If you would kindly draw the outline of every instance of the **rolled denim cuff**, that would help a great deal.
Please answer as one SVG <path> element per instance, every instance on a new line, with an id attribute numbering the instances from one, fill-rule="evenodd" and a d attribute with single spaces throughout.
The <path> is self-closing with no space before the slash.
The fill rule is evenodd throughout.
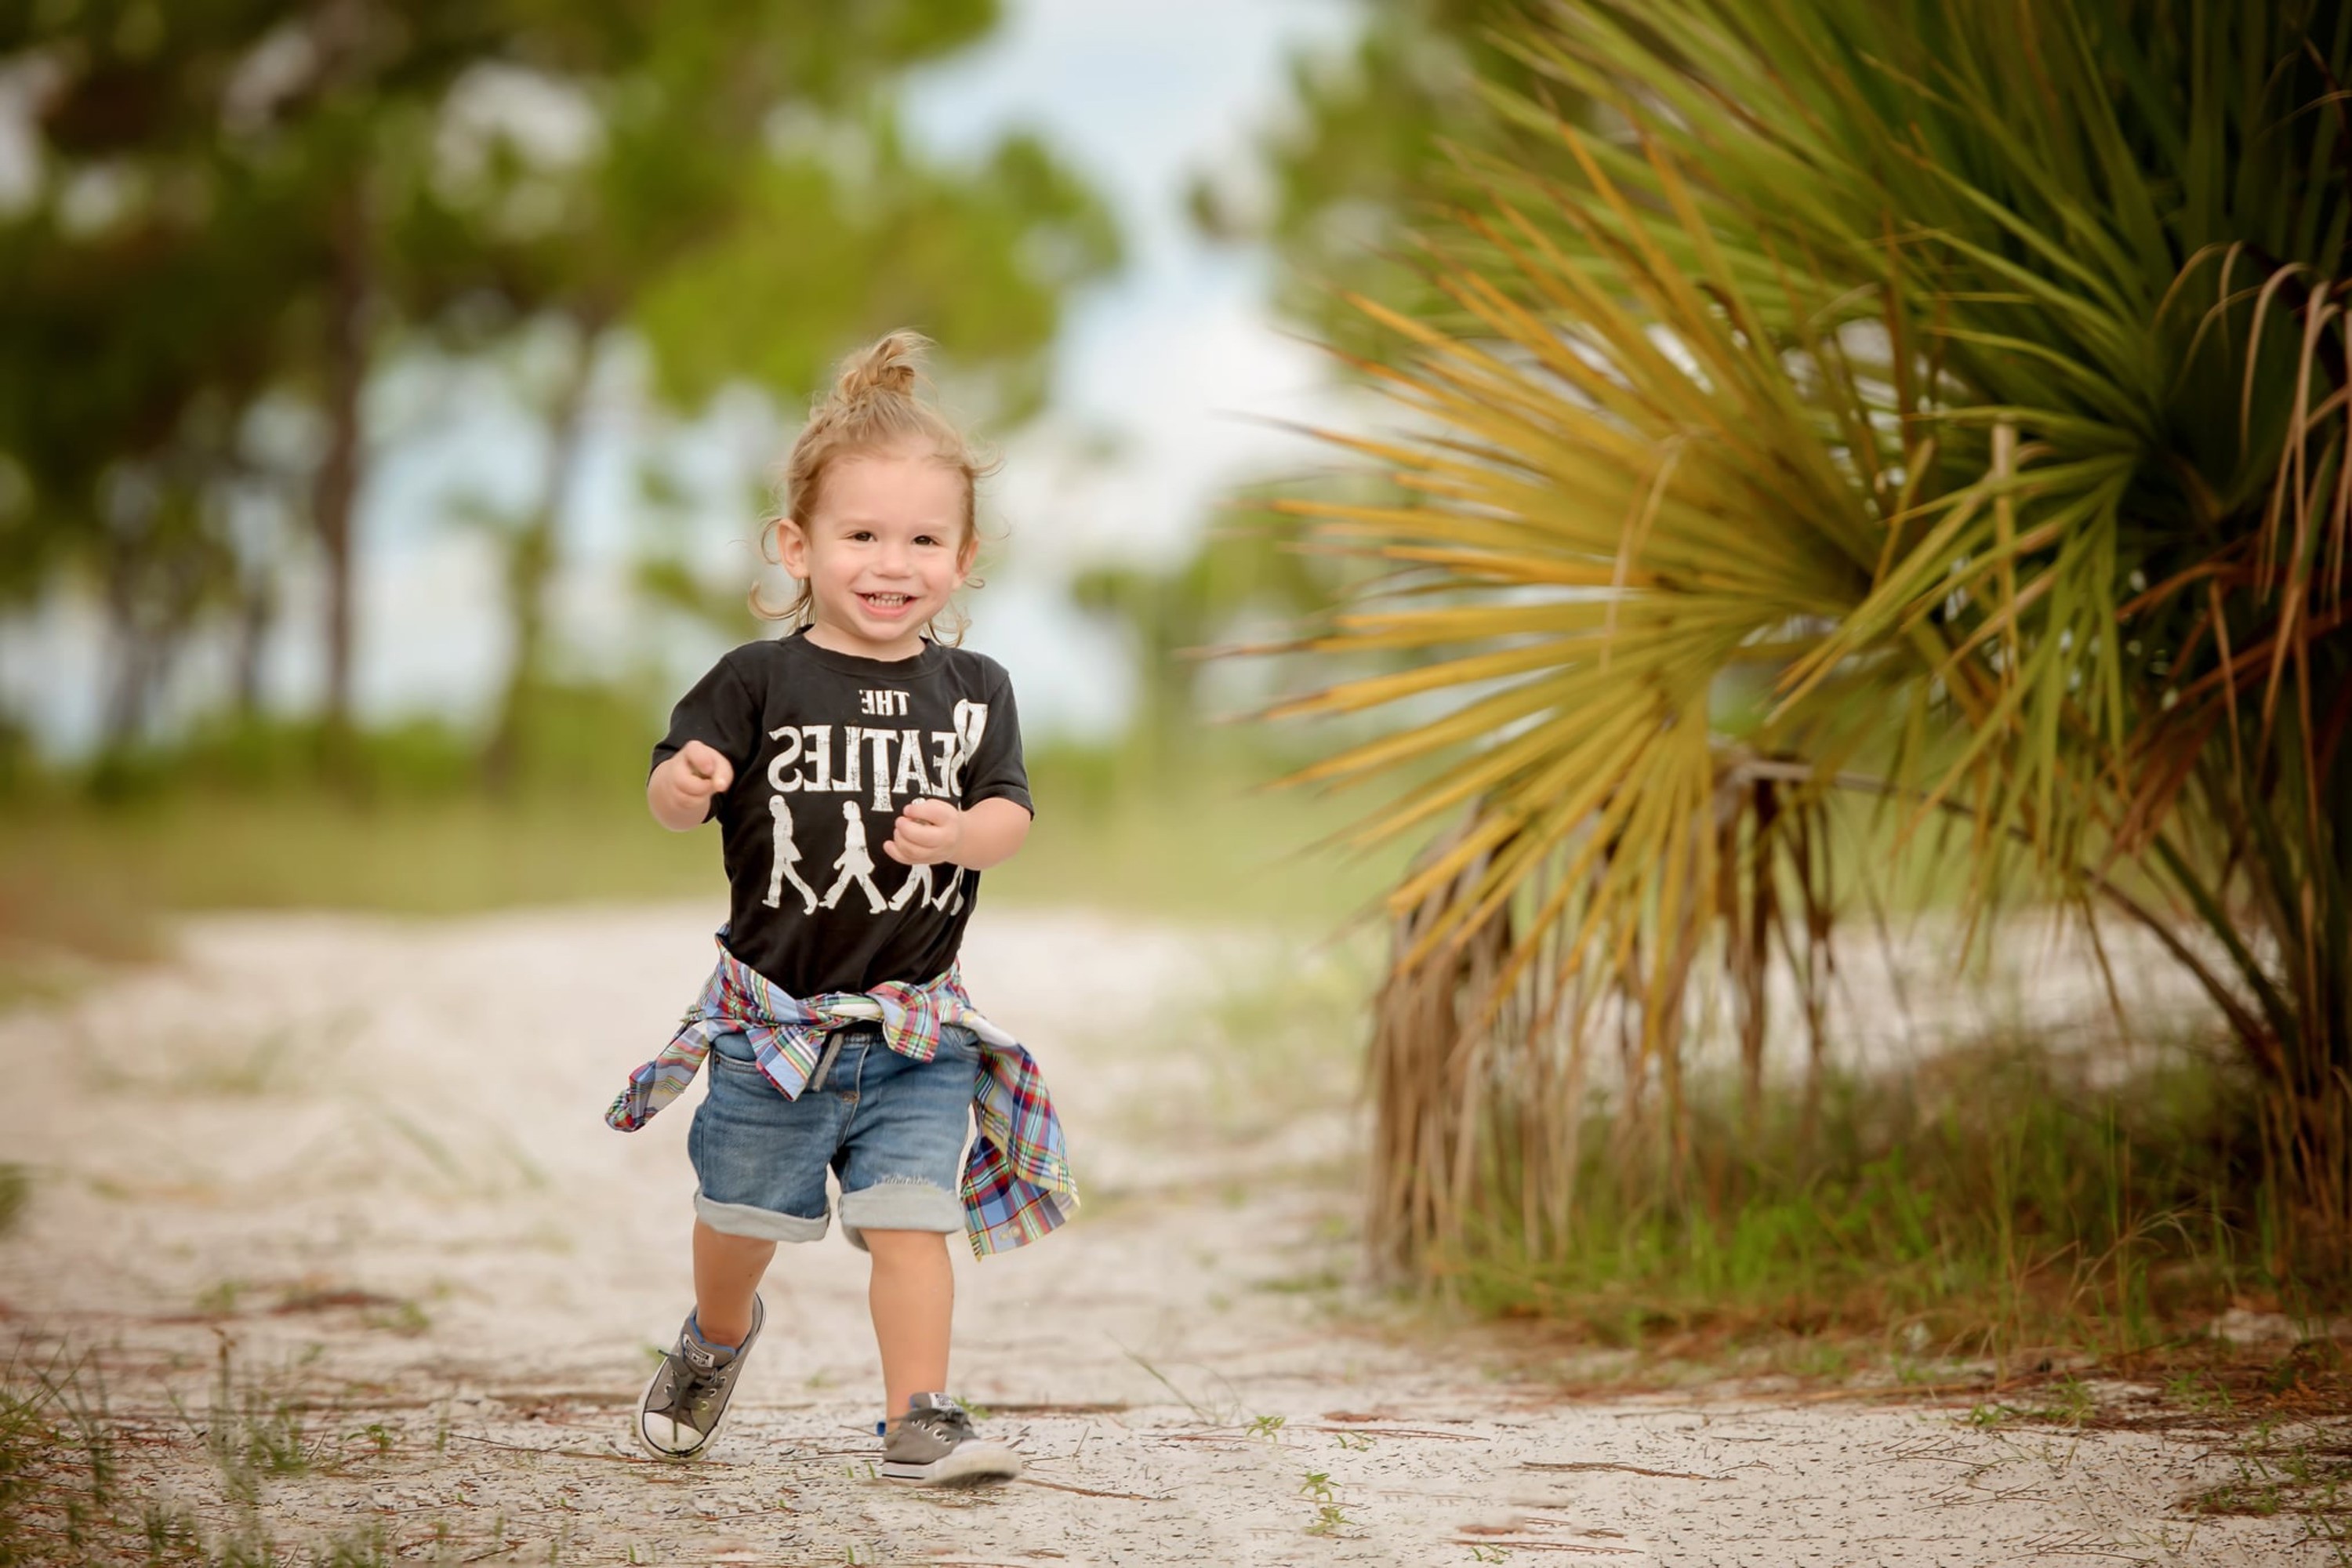
<path id="1" fill-rule="evenodd" d="M 748 1205 L 716 1202 L 698 1192 L 693 1202 L 697 1216 L 712 1230 L 728 1235 L 776 1242 L 812 1242 L 823 1239 L 830 1220 L 824 1215 L 806 1218 Z"/>

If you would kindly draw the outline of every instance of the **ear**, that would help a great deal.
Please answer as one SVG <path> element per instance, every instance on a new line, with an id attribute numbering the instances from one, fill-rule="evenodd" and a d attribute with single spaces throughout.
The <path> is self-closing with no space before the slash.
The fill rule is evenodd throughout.
<path id="1" fill-rule="evenodd" d="M 808 561 L 809 546 L 807 536 L 797 521 L 790 518 L 777 518 L 771 525 L 775 531 L 777 544 L 776 558 L 788 574 L 798 580 L 805 581 L 811 574 Z"/>
<path id="2" fill-rule="evenodd" d="M 956 586 L 961 588 L 969 578 L 976 562 L 979 542 L 976 531 L 970 531 L 956 554 Z"/>

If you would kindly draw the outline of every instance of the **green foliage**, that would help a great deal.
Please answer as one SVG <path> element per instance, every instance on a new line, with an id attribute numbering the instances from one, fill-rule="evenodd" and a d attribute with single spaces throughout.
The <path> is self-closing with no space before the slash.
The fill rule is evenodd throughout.
<path id="1" fill-rule="evenodd" d="M 31 1561 L 33 1524 L 28 1505 L 39 1480 L 46 1431 L 41 1421 L 42 1405 L 37 1394 L 16 1388 L 13 1384 L 0 1394 L 0 1564 L 13 1565 Z"/>
<path id="2" fill-rule="evenodd" d="M 1712 1079 L 1692 1086 L 1686 1151 L 1655 1136 L 1632 1144 L 1603 1106 L 1587 1113 L 1576 1207 L 1564 1230 L 1542 1234 L 1493 1215 L 1439 1266 L 1454 1291 L 1486 1311 L 1540 1314 L 1575 1326 L 1601 1344 L 1776 1345 L 1816 1337 L 1882 1339 L 1896 1350 L 1944 1360 L 1996 1359 L 2059 1344 L 2114 1355 L 2152 1344 L 2248 1291 L 2273 1287 L 2256 1244 L 2275 1199 L 2263 1189 L 2245 1078 L 2192 1056 L 2102 1087 L 2081 1061 L 2016 1047 L 1975 1048 L 1938 1057 L 1901 1074 L 1832 1078 L 1815 1104 L 1793 1085 L 1769 1093 L 1754 1117 L 1734 1083 Z M 1500 1142 L 1486 1152 L 1505 1188 L 1523 1149 Z"/>
<path id="3" fill-rule="evenodd" d="M 1055 340 L 1063 296 L 1117 264 L 1120 245 L 1105 206 L 1034 137 L 1016 133 L 968 166 L 929 167 L 915 161 L 887 123 L 840 128 L 855 154 L 830 144 L 775 157 L 744 172 L 740 218 L 722 240 L 698 248 L 688 264 L 656 273 L 642 292 L 635 321 L 653 352 L 662 392 L 678 406 L 695 409 L 727 384 L 744 379 L 793 401 L 824 384 L 842 352 L 897 326 L 916 325 L 946 347 L 950 369 L 968 374 L 982 406 L 960 410 L 1002 430 L 1036 412 L 1045 389 L 1045 349 Z"/>
<path id="4" fill-rule="evenodd" d="M 1268 243 L 1282 261 L 1277 307 L 1352 353 L 1379 353 L 1382 342 L 1343 296 L 1360 293 L 1416 312 L 1446 306 L 1404 254 L 1413 227 L 1436 222 L 1464 197 L 1465 185 L 1454 159 L 1465 149 L 1496 150 L 1513 142 L 1511 126 L 1480 90 L 1483 82 L 1532 90 L 1539 79 L 1496 37 L 1538 10 L 1528 0 L 1360 0 L 1361 27 L 1349 50 L 1338 57 L 1302 56 L 1293 61 L 1291 92 L 1278 121 L 1258 135 L 1258 166 L 1239 177 L 1203 176 L 1190 195 L 1195 225 L 1213 237 Z"/>
<path id="5" fill-rule="evenodd" d="M 0 1237 L 5 1237 L 17 1227 L 29 1205 L 32 1191 L 32 1176 L 28 1169 L 19 1163 L 0 1163 Z"/>
<path id="6" fill-rule="evenodd" d="M 299 1544 L 282 1542 L 268 1527 L 258 1485 L 266 1477 L 340 1468 L 330 1439 L 304 1439 L 294 1406 L 240 1382 L 224 1385 L 195 1437 L 205 1444 L 218 1466 L 220 1490 L 229 1516 L 177 1496 L 155 1500 L 156 1478 L 134 1468 L 159 1446 L 152 1425 L 111 1413 L 94 1356 L 58 1356 L 43 1367 L 12 1363 L 0 1377 L 0 1568 L 68 1563 L 83 1568 L 381 1568 L 410 1555 L 394 1538 L 398 1526 L 379 1520 Z M 432 1524 L 425 1549 L 448 1544 L 448 1525 L 437 1519 Z M 383 1458 L 391 1446 L 379 1438 L 372 1457 Z M 493 1548 L 509 1545 L 494 1532 Z"/>
<path id="7" fill-rule="evenodd" d="M 1205 689 L 1209 676 L 1233 673 L 1231 663 L 1211 667 L 1206 656 L 1287 629 L 1302 614 L 1330 600 L 1346 581 L 1340 563 L 1298 551 L 1278 516 L 1257 506 L 1235 503 L 1236 517 L 1208 533 L 1181 563 L 1171 568 L 1137 564 L 1098 564 L 1079 573 L 1070 588 L 1078 607 L 1119 626 L 1129 642 L 1139 688 L 1127 721 L 1128 759 L 1146 778 L 1165 772 L 1180 753 L 1209 744 L 1233 749 L 1233 742 L 1203 742 L 1202 728 L 1230 715 L 1211 711 Z"/>
<path id="8" fill-rule="evenodd" d="M 1467 1190 L 1461 1150 L 1538 1113 L 1561 1147 L 1588 1024 L 1611 1016 L 1636 1049 L 1636 1081 L 1685 1120 L 1682 1048 L 1696 986 L 1717 969 L 1758 1000 L 1773 931 L 1801 968 L 1817 963 L 1833 909 L 1818 866 L 1820 802 L 1842 791 L 1893 804 L 1900 852 L 1966 868 L 1974 915 L 2021 896 L 2110 904 L 2157 927 L 2230 1022 L 2263 1087 L 2267 1143 L 2305 1268 L 2337 1271 L 2352 1213 L 2352 784 L 2336 742 L 2352 710 L 2352 646 L 2339 631 L 2352 515 L 2340 372 L 2347 325 L 2334 291 L 2352 222 L 2335 89 L 2352 67 L 2352 16 L 2333 6 L 2073 0 L 2024 11 L 1822 0 L 1766 10 L 1722 0 L 1627 6 L 1594 0 L 1509 32 L 1517 61 L 1594 109 L 1605 135 L 1502 83 L 1492 100 L 1531 140 L 1517 157 L 1469 155 L 1479 200 L 1426 248 L 1444 313 L 1362 308 L 1402 345 L 1397 367 L 1363 367 L 1412 412 L 1413 434 L 1331 438 L 1394 479 L 1399 502 L 1296 501 L 1328 538 L 1401 574 L 1350 604 L 1320 649 L 1407 658 L 1408 668 L 1331 684 L 1288 712 L 1402 714 L 1301 776 L 1336 784 L 1427 769 L 1358 835 L 1385 844 L 1457 821 L 1390 898 L 1406 928 L 1383 1026 L 1391 1042 L 1465 1027 L 1465 1047 L 1390 1051 L 1383 1155 L 1406 1254 L 1486 1207 L 1559 1216 L 1576 1184 L 1556 1163 L 1522 1192 Z M 2126 861 L 2163 884 L 2231 957 L 2217 969 L 2108 871 Z M 1963 819 L 1964 837 L 1916 832 L 1942 812 Z"/>
<path id="9" fill-rule="evenodd" d="M 427 721 L 338 736 L 324 724 L 218 723 L 175 745 L 126 749 L 74 773 L 31 775 L 0 809 L 0 1006 L 56 995 L 89 980 L 92 964 L 150 961 L 167 949 L 170 918 L 187 910 L 341 908 L 432 915 L 575 900 L 715 898 L 723 887 L 714 830 L 667 834 L 647 816 L 642 786 L 662 700 L 625 689 L 559 689 L 533 708 L 509 793 L 492 798 L 479 789 L 475 735 Z M 1270 769 L 1252 750 L 1196 736 L 1183 765 L 1142 786 L 1123 752 L 1038 745 L 1028 760 L 1041 822 L 1018 858 L 987 875 L 990 904 L 1081 904 L 1164 918 L 1328 926 L 1372 902 L 1394 862 L 1303 854 L 1323 820 L 1315 802 L 1261 793 Z"/>
<path id="10" fill-rule="evenodd" d="M 899 73 L 971 45 L 996 23 L 991 0 L 618 4 L 570 9 L 500 0 L 289 12 L 238 0 L 18 6 L 0 19 L 0 59 L 31 67 L 37 159 L 29 201 L 0 217 L 0 354 L 17 371 L 0 390 L 0 609 L 77 580 L 95 582 L 117 650 L 104 731 L 111 747 L 136 741 L 174 652 L 204 626 L 232 623 L 248 705 L 298 535 L 315 538 L 327 572 L 328 723 L 349 728 L 354 510 L 371 452 L 362 401 L 378 364 L 412 346 L 533 363 L 516 388 L 549 426 L 542 484 L 521 515 L 490 520 L 505 554 L 515 654 L 488 760 L 510 790 L 526 714 L 550 683 L 547 591 L 562 563 L 593 379 L 620 341 L 644 348 L 656 398 L 689 416 L 730 384 L 797 402 L 843 350 L 888 326 L 929 326 L 977 416 L 1008 427 L 1039 406 L 1062 296 L 1118 262 L 1117 233 L 1094 193 L 1025 134 L 935 165 L 902 147 L 888 89 Z"/>

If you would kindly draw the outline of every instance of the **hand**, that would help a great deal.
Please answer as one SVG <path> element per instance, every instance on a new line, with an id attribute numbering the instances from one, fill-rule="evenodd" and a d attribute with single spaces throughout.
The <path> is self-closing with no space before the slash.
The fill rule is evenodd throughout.
<path id="1" fill-rule="evenodd" d="M 898 815 L 892 838 L 883 846 L 887 855 L 904 865 L 923 865 L 952 861 L 962 846 L 965 813 L 945 801 L 925 796 L 909 801 Z"/>
<path id="2" fill-rule="evenodd" d="M 727 792 L 733 781 L 733 768 L 728 758 L 714 748 L 698 740 L 688 740 L 672 759 L 675 764 L 671 786 L 683 800 L 705 804 L 711 796 Z"/>

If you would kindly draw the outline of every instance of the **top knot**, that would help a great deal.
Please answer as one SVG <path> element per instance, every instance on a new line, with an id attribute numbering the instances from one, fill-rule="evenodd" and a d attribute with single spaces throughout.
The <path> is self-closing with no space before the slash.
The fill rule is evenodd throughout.
<path id="1" fill-rule="evenodd" d="M 834 390 L 834 402 L 853 406 L 880 393 L 912 397 L 921 360 L 932 344 L 919 332 L 902 330 L 889 332 L 868 348 L 844 360 Z"/>

